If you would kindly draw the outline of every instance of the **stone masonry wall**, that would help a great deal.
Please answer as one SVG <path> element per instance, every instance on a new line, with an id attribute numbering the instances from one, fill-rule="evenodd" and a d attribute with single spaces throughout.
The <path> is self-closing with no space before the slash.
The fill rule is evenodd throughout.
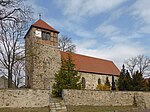
<path id="1" fill-rule="evenodd" d="M 4 88 L 8 88 L 8 84 L 7 83 L 9 82 L 5 79 L 0 77 L 0 89 Z"/>
<path id="2" fill-rule="evenodd" d="M 9 107 L 20 107 L 18 108 L 23 107 L 44 107 L 49 105 L 49 91 L 47 90 L 0 90 L 0 108 Z"/>
<path id="3" fill-rule="evenodd" d="M 63 98 L 67 106 L 68 105 L 75 105 L 75 106 L 79 105 L 83 105 L 100 106 L 128 106 L 135 105 L 142 108 L 150 108 L 150 92 L 128 92 L 116 91 L 118 92 L 112 91 L 101 91 L 83 90 L 63 90 Z"/>
<path id="4" fill-rule="evenodd" d="M 59 70 L 61 63 L 61 58 L 59 49 L 51 47 L 47 45 L 40 45 L 36 51 L 37 54 L 35 58 L 34 59 L 34 65 L 32 77 L 32 88 L 37 89 L 49 89 L 50 84 L 52 86 L 54 82 L 54 77 L 55 79 L 54 74 Z"/>
<path id="5" fill-rule="evenodd" d="M 79 73 L 81 76 L 81 78 L 84 77 L 86 82 L 86 84 L 85 89 L 94 90 L 95 90 L 98 84 L 98 79 L 102 80 L 101 81 L 101 84 L 105 84 L 106 80 L 106 78 L 107 76 L 110 82 L 110 86 L 112 83 L 112 76 L 110 75 L 104 75 L 100 74 L 88 73 L 79 72 Z M 118 78 L 117 75 L 116 77 L 115 75 L 114 80 L 116 80 L 117 82 Z"/>
<path id="6" fill-rule="evenodd" d="M 67 105 L 76 105 L 74 106 L 81 105 L 102 106 L 129 106 L 134 105 L 144 109 L 145 108 L 150 108 L 150 92 L 128 92 L 116 91 L 118 92 L 112 91 L 101 91 L 83 90 L 64 90 L 63 93 L 63 98 L 66 106 Z M 0 108 L 11 107 L 15 108 L 28 107 L 44 107 L 49 105 L 49 91 L 47 90 L 34 90 L 30 89 L 24 90 L 8 90 L 2 89 L 4 90 L 0 90 Z"/>

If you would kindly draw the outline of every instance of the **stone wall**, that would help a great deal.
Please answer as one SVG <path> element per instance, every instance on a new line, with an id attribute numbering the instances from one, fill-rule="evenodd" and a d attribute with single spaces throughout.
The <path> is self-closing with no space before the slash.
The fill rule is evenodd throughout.
<path id="1" fill-rule="evenodd" d="M 1 77 L 0 78 L 0 89 L 7 88 L 8 88 L 8 80 L 3 76 Z"/>
<path id="2" fill-rule="evenodd" d="M 125 92 L 117 91 L 119 92 L 111 91 L 100 91 L 82 90 L 64 90 L 63 93 L 63 98 L 67 106 L 68 105 L 76 105 L 74 106 L 80 105 L 84 105 L 101 106 L 128 106 L 135 105 L 142 108 L 150 108 L 150 92 Z"/>
<path id="3" fill-rule="evenodd" d="M 47 90 L 0 90 L 0 108 L 9 107 L 20 107 L 18 108 L 23 107 L 41 107 L 48 106 L 49 104 L 49 91 Z"/>
<path id="4" fill-rule="evenodd" d="M 106 78 L 107 76 L 110 82 L 110 86 L 112 83 L 112 76 L 111 75 L 97 74 L 91 73 L 87 73 L 79 72 L 79 73 L 81 76 L 81 78 L 84 77 L 86 82 L 85 87 L 85 89 L 95 90 L 98 84 L 98 79 L 102 80 L 101 81 L 101 84 L 105 84 L 106 80 Z M 114 80 L 116 80 L 117 82 L 118 78 L 117 76 L 116 76 L 114 76 Z"/>
<path id="5" fill-rule="evenodd" d="M 76 105 L 74 106 L 81 105 L 102 106 L 129 106 L 133 105 L 137 106 L 141 108 L 150 108 L 150 92 L 124 92 L 118 91 L 120 92 L 110 91 L 100 91 L 82 90 L 64 90 L 63 93 L 63 98 L 66 106 L 67 105 Z M 25 90 L 6 90 L 2 89 L 4 90 L 0 90 L 0 108 L 11 107 L 19 107 L 17 108 L 26 107 L 44 107 L 49 105 L 49 91 L 47 90 L 33 90 L 29 89 Z"/>

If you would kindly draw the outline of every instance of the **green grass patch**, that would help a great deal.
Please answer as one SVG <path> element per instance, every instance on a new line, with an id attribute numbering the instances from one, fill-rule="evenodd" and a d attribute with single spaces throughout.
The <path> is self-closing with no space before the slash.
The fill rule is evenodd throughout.
<path id="1" fill-rule="evenodd" d="M 128 111 L 133 110 L 134 107 L 132 106 L 107 106 L 109 107 L 105 106 L 67 106 L 67 108 L 69 111 L 70 112 L 115 112 L 113 111 L 117 112 L 115 111 L 119 112 L 119 111 L 123 112 L 127 111 L 130 112 Z"/>
<path id="2" fill-rule="evenodd" d="M 66 112 L 150 112 L 150 110 L 144 111 L 132 106 L 100 106 L 102 107 L 98 106 L 67 106 L 68 111 Z M 41 108 L 0 108 L 0 112 L 49 112 L 49 108 L 48 107 L 45 107 Z M 60 110 L 59 112 L 61 112 Z"/>
<path id="3" fill-rule="evenodd" d="M 0 112 L 49 112 L 49 108 L 48 107 L 45 107 L 41 108 L 0 108 Z"/>

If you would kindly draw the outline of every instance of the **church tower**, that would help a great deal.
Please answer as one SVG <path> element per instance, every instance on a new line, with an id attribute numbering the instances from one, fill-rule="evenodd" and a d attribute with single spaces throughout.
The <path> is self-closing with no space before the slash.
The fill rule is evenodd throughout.
<path id="1" fill-rule="evenodd" d="M 26 52 L 25 50 L 26 59 L 26 63 L 25 67 L 26 77 L 25 83 L 27 87 L 34 89 L 47 89 L 51 88 L 54 82 L 54 75 L 59 69 L 61 64 L 61 60 L 60 51 L 58 48 L 58 34 L 60 33 L 45 22 L 42 20 L 40 19 L 32 25 L 31 26 L 27 33 L 25 37 L 25 46 Z"/>

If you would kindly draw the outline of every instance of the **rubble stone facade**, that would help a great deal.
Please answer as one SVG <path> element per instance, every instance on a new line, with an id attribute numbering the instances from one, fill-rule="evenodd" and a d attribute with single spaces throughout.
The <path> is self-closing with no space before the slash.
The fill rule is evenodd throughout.
<path id="1" fill-rule="evenodd" d="M 85 79 L 85 89 L 94 90 L 95 90 L 97 86 L 99 83 L 104 85 L 106 81 L 107 76 L 110 82 L 110 86 L 112 83 L 112 76 L 110 75 L 99 74 L 89 73 L 79 72 L 81 75 L 81 80 L 83 76 Z M 114 77 L 114 78 L 117 83 L 118 78 L 119 77 Z"/>
<path id="2" fill-rule="evenodd" d="M 6 90 L 2 89 L 4 90 L 0 90 L 0 108 L 12 107 L 14 108 L 29 107 L 44 107 L 49 105 L 49 90 L 29 90 L 31 89 L 27 90 L 28 89 L 22 90 L 12 90 L 4 89 Z"/>
<path id="3" fill-rule="evenodd" d="M 77 106 L 80 105 L 103 106 L 133 106 L 133 105 L 143 109 L 148 108 L 149 110 L 150 106 L 150 92 L 137 92 L 139 91 L 134 92 L 126 91 L 127 92 L 119 91 L 102 91 L 84 90 L 64 90 L 63 93 L 63 99 L 65 103 L 65 105 L 73 105 Z M 4 90 L 0 90 L 0 108 L 13 107 L 13 108 L 30 107 L 45 107 L 49 105 L 50 104 L 49 99 L 50 98 L 49 95 L 50 91 L 48 90 L 35 90 L 31 89 L 19 90 L 14 90 L 2 89 Z M 51 101 L 53 100 L 51 99 L 50 99 Z"/>
<path id="4" fill-rule="evenodd" d="M 125 91 L 104 91 L 80 90 L 73 90 L 65 89 L 67 90 L 63 90 L 63 98 L 67 106 L 68 105 L 72 105 L 76 106 L 80 105 L 84 105 L 89 106 L 87 105 L 94 106 L 136 106 L 140 108 L 141 109 L 150 108 L 150 92 L 143 92 L 135 91 L 137 92 Z"/>

